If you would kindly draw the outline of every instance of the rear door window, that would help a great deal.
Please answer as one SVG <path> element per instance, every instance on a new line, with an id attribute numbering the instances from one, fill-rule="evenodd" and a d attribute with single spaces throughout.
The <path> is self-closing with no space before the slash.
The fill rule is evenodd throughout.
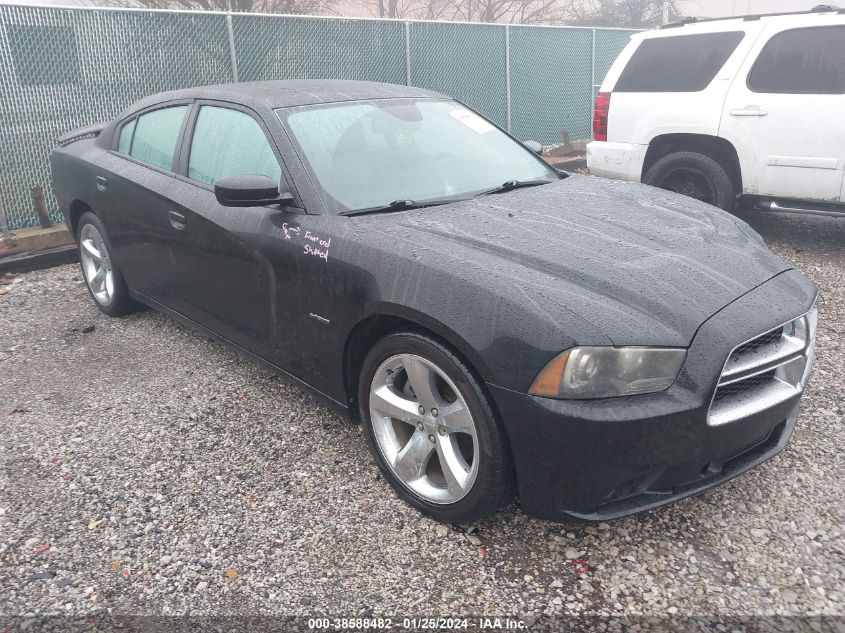
<path id="1" fill-rule="evenodd" d="M 219 179 L 236 175 L 266 175 L 279 184 L 281 177 L 281 169 L 279 163 L 261 126 L 253 117 L 244 112 L 228 108 L 212 106 L 203 106 L 199 111 L 192 138 L 188 170 L 188 178 L 211 186 Z"/>
<path id="2" fill-rule="evenodd" d="M 129 155 L 138 160 L 171 172 L 179 133 L 188 106 L 183 105 L 163 108 L 149 112 L 138 117 L 130 145 Z"/>
<path id="3" fill-rule="evenodd" d="M 811 94 L 845 94 L 845 26 L 824 26 L 784 31 L 773 36 L 762 50 L 748 77 L 748 86 L 751 91 L 763 93 Z"/>
<path id="4" fill-rule="evenodd" d="M 744 36 L 744 32 L 721 32 L 645 39 L 634 53 L 616 83 L 614 92 L 697 92 L 705 89 L 740 43 Z"/>

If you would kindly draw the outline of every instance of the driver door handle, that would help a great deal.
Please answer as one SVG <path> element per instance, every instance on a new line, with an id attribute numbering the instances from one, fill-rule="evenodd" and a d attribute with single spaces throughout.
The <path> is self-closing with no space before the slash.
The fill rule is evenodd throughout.
<path id="1" fill-rule="evenodd" d="M 171 210 L 169 213 L 169 220 L 172 227 L 178 230 L 183 230 L 186 225 L 186 219 L 184 215 L 178 212 Z"/>

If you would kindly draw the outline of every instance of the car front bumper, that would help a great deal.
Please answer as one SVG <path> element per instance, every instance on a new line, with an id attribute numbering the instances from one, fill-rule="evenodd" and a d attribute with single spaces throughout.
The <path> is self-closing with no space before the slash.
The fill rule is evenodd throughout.
<path id="1" fill-rule="evenodd" d="M 593 400 L 558 400 L 536 397 L 490 385 L 491 393 L 507 431 L 515 464 L 521 505 L 527 512 L 546 519 L 607 520 L 655 508 L 725 482 L 783 451 L 795 426 L 805 379 L 799 392 L 769 408 L 726 424 L 707 424 L 711 400 L 728 356 L 736 346 L 807 312 L 816 298 L 816 286 L 797 271 L 786 271 L 732 303 L 704 323 L 690 346 L 685 364 L 675 384 L 663 393 Z M 813 345 L 806 350 L 807 377 L 812 363 Z"/>

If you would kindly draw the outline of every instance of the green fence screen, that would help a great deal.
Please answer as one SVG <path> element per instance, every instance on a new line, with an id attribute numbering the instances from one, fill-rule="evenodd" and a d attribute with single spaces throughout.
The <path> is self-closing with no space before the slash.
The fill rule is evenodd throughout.
<path id="1" fill-rule="evenodd" d="M 0 211 L 0 229 L 17 229 L 38 224 L 30 199 L 33 186 L 44 190 L 54 220 L 60 220 L 51 191 L 48 156 L 58 136 L 74 128 L 113 118 L 138 98 L 164 90 L 222 82 L 301 78 L 354 79 L 416 85 L 446 93 L 473 107 L 520 138 L 552 143 L 561 141 L 564 134 L 573 139 L 589 137 L 593 97 L 606 71 L 633 31 L 624 30 L 453 23 L 90 8 L 75 9 L 0 4 Z"/>

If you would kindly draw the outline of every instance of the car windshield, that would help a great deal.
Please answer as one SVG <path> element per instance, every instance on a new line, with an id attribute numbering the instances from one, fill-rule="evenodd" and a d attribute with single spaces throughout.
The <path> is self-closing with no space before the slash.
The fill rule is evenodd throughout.
<path id="1" fill-rule="evenodd" d="M 391 206 L 396 210 L 443 200 L 466 198 L 499 188 L 504 184 L 534 183 L 557 179 L 558 175 L 532 152 L 480 116 L 454 101 L 439 99 L 398 99 L 340 103 L 278 110 L 278 114 L 286 124 L 330 206 L 340 213 Z"/>

